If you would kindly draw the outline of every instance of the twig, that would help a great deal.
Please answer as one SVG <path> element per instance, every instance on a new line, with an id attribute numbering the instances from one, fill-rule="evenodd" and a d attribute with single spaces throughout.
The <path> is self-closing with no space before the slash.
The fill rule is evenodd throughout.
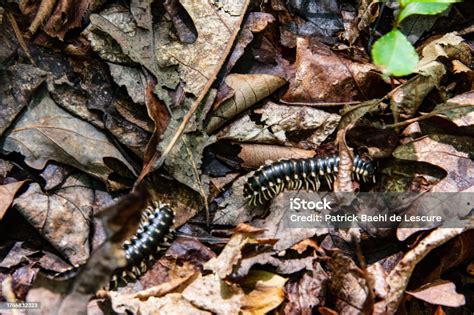
<path id="1" fill-rule="evenodd" d="M 474 104 L 458 104 L 460 105 L 451 106 L 425 114 L 422 116 L 406 120 L 402 122 L 391 124 L 383 127 L 384 129 L 391 128 L 395 128 L 411 124 L 412 123 L 427 119 L 440 114 L 446 111 L 451 110 L 452 110 L 464 107 L 474 107 Z"/>
<path id="2" fill-rule="evenodd" d="M 285 105 L 306 106 L 320 107 L 333 106 L 334 106 L 355 105 L 357 105 L 363 102 L 359 101 L 345 102 L 294 102 L 286 101 L 280 98 L 279 102 L 285 104 Z"/>
<path id="3" fill-rule="evenodd" d="M 29 50 L 25 41 L 22 33 L 12 13 L 8 11 L 6 11 L 6 16 L 13 29 L 15 35 L 17 39 L 20 46 L 26 55 L 31 64 L 36 65 L 35 61 L 32 56 Z"/>

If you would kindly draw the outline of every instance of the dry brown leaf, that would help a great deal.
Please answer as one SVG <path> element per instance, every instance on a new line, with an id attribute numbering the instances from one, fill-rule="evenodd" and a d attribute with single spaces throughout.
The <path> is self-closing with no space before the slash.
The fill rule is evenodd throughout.
<path id="1" fill-rule="evenodd" d="M 464 64 L 469 65 L 471 62 L 471 51 L 468 44 L 465 43 L 463 38 L 459 36 L 456 32 L 451 32 L 453 33 L 448 33 L 441 37 L 433 40 L 429 39 L 427 44 L 423 47 L 422 52 L 422 57 L 415 71 L 418 72 L 419 69 L 423 69 L 426 65 L 436 60 L 441 57 L 447 58 L 451 60 L 458 60 Z"/>
<path id="2" fill-rule="evenodd" d="M 120 314 L 127 313 L 149 315 L 155 314 L 166 315 L 186 314 L 207 315 L 211 315 L 211 313 L 197 308 L 190 302 L 184 298 L 180 293 L 172 293 L 160 298 L 152 297 L 144 301 L 141 301 L 134 298 L 130 295 L 121 296 L 116 298 L 112 298 L 112 307 L 114 311 Z"/>
<path id="3" fill-rule="evenodd" d="M 445 178 L 431 189 L 431 192 L 455 192 L 467 190 L 474 186 L 474 163 L 471 159 L 474 149 L 472 138 L 468 137 L 456 136 L 438 134 L 434 134 L 420 138 L 400 146 L 395 149 L 393 154 L 396 158 L 430 163 L 442 168 L 448 173 Z"/>
<path id="4" fill-rule="evenodd" d="M 331 135 L 339 123 L 340 115 L 329 113 L 319 109 L 305 106 L 289 106 L 279 105 L 272 102 L 268 102 L 262 107 L 254 111 L 260 117 L 257 121 L 246 115 L 232 123 L 218 134 L 219 138 L 232 140 L 238 142 L 245 142 L 274 144 L 278 144 L 288 146 L 293 146 L 305 149 L 317 147 Z"/>
<path id="5" fill-rule="evenodd" d="M 438 87 L 443 77 L 446 73 L 445 66 L 440 62 L 436 61 L 432 61 L 419 70 L 417 75 L 397 88 L 397 89 L 391 96 L 391 108 L 395 118 L 395 122 L 398 122 L 400 116 L 409 117 L 413 116 L 415 114 L 425 98 L 429 94 L 433 88 Z"/>
<path id="6" fill-rule="evenodd" d="M 246 253 L 238 265 L 232 273 L 232 277 L 236 277 L 238 278 L 246 276 L 254 265 L 269 265 L 274 266 L 279 274 L 292 274 L 300 271 L 304 269 L 313 270 L 313 263 L 316 257 L 309 256 L 304 258 L 288 259 L 281 259 L 277 258 L 277 254 L 270 250 L 269 251 Z"/>
<path id="7" fill-rule="evenodd" d="M 64 0 L 60 0 L 57 4 L 55 10 L 49 18 L 43 29 L 50 36 L 59 38 L 60 40 L 64 40 L 65 35 L 69 30 L 80 27 L 83 21 L 87 20 L 89 13 L 100 5 L 103 0 L 94 1 L 84 0 L 80 1 Z"/>
<path id="8" fill-rule="evenodd" d="M 295 314 L 312 314 L 312 309 L 316 306 L 324 304 L 326 293 L 327 295 L 328 275 L 322 268 L 318 262 L 315 266 L 315 270 L 311 273 L 307 272 L 296 282 L 289 282 L 286 286 L 286 290 L 289 302 L 284 309 L 286 313 Z"/>
<path id="9" fill-rule="evenodd" d="M 216 257 L 216 254 L 198 240 L 190 237 L 177 237 L 172 243 L 170 247 L 166 252 L 165 256 L 159 259 L 139 280 L 142 286 L 146 289 L 161 284 L 174 281 L 176 279 L 181 279 L 190 273 L 194 274 L 199 271 L 202 271 L 204 263 L 208 261 L 212 258 Z"/>
<path id="10" fill-rule="evenodd" d="M 247 168 L 257 168 L 264 164 L 268 161 L 277 161 L 283 159 L 310 158 L 316 154 L 314 150 L 307 150 L 296 148 L 281 146 L 270 145 L 256 144 L 240 144 L 241 150 L 238 156 L 242 161 L 242 167 Z"/>
<path id="11" fill-rule="evenodd" d="M 24 262 L 28 262 L 29 260 L 29 256 L 33 255 L 39 252 L 38 251 L 38 250 L 29 249 L 29 248 L 23 246 L 23 242 L 16 242 L 14 246 L 8 251 L 8 254 L 4 257 L 0 263 L 0 267 L 3 268 L 10 268 L 18 265 Z"/>
<path id="12" fill-rule="evenodd" d="M 31 105 L 29 109 L 21 115 L 11 130 L 5 135 L 0 144 L 5 151 L 12 152 L 19 152 L 25 156 L 25 162 L 30 166 L 37 169 L 43 169 L 48 161 L 52 160 L 73 166 L 108 183 L 113 190 L 115 184 L 108 179 L 113 170 L 106 163 L 108 159 L 114 160 L 121 164 L 122 170 L 131 172 L 133 168 L 118 149 L 110 142 L 106 135 L 88 123 L 73 116 L 59 107 L 55 103 L 47 94 L 43 93 L 39 97 L 38 101 Z"/>
<path id="13" fill-rule="evenodd" d="M 231 98 L 223 102 L 211 115 L 206 127 L 206 130 L 209 134 L 213 132 L 221 126 L 228 120 L 247 109 L 271 94 L 287 82 L 283 79 L 277 76 L 262 74 L 231 74 L 226 77 L 225 84 L 234 90 L 234 96 Z"/>
<path id="14" fill-rule="evenodd" d="M 203 193 L 205 189 L 201 180 L 201 173 L 202 155 L 205 147 L 212 144 L 216 141 L 216 137 L 205 134 L 197 133 L 190 133 L 183 135 L 170 152 L 164 166 L 167 171 L 177 180 L 201 194 L 203 201 L 205 197 Z M 166 136 L 177 127 L 172 125 L 179 122 L 177 121 L 173 121 L 169 124 Z M 158 146 L 158 150 L 164 149 L 164 143 L 162 143 Z"/>
<path id="15" fill-rule="evenodd" d="M 440 115 L 442 117 L 446 117 L 455 124 L 459 127 L 466 127 L 474 125 L 474 91 L 470 91 L 465 93 L 458 95 L 450 99 L 444 104 L 439 105 L 432 111 L 443 111 Z M 458 106 L 460 107 L 449 110 L 444 111 L 445 108 L 452 108 Z"/>
<path id="16" fill-rule="evenodd" d="M 92 209 L 90 205 L 94 203 L 94 190 L 88 187 L 93 186 L 89 178 L 83 175 L 71 175 L 60 187 L 50 194 L 43 193 L 38 183 L 32 183 L 26 191 L 13 202 L 15 206 L 28 221 L 46 239 L 74 265 L 81 264 L 88 258 L 90 249 L 89 238 L 90 224 L 92 217 Z"/>
<path id="17" fill-rule="evenodd" d="M 339 315 L 339 313 L 335 311 L 330 308 L 322 306 L 323 307 L 318 307 L 318 311 L 322 314 L 320 315 Z"/>
<path id="18" fill-rule="evenodd" d="M 237 285 L 229 283 L 221 279 L 221 277 L 216 274 L 211 274 L 199 278 L 189 285 L 182 293 L 183 297 L 201 309 L 208 310 L 214 313 L 221 314 L 238 314 L 242 306 L 242 301 L 244 294 L 243 290 Z"/>
<path id="19" fill-rule="evenodd" d="M 9 208 L 17 192 L 22 186 L 25 182 L 26 181 L 20 181 L 16 182 L 4 185 L 0 185 L 0 220 L 2 219 L 6 212 Z"/>
<path id="20" fill-rule="evenodd" d="M 360 62 L 349 59 L 344 56 L 332 51 L 329 47 L 319 42 L 319 39 L 308 37 L 300 37 L 297 39 L 296 74 L 294 79 L 290 81 L 290 86 L 282 99 L 288 102 L 349 102 L 373 98 L 376 97 L 378 92 L 381 97 L 384 91 L 382 78 L 375 71 L 374 66 L 368 62 Z"/>
<path id="21" fill-rule="evenodd" d="M 411 250 L 404 255 L 404 256 L 390 272 L 386 280 L 389 289 L 386 298 L 375 304 L 374 314 L 394 314 L 398 308 L 400 302 L 404 294 L 413 271 L 415 267 L 429 252 L 453 238 L 462 233 L 466 229 L 460 228 L 438 228 L 429 234 Z"/>
<path id="22" fill-rule="evenodd" d="M 210 260 L 204 264 L 204 269 L 211 270 L 218 276 L 222 279 L 224 279 L 232 273 L 234 268 L 240 261 L 242 257 L 242 248 L 252 240 L 252 236 L 240 233 L 234 233 L 230 239 L 219 256 Z"/>
<path id="23" fill-rule="evenodd" d="M 441 305 L 451 307 L 459 307 L 465 304 L 465 296 L 456 292 L 456 286 L 452 282 L 444 280 L 440 280 L 424 286 L 413 291 L 407 291 L 406 293 L 426 302 L 436 305 Z"/>
<path id="24" fill-rule="evenodd" d="M 248 199 L 243 196 L 243 187 L 248 178 L 252 173 L 241 177 L 234 181 L 228 195 L 224 198 L 216 200 L 218 208 L 213 218 L 213 224 L 232 225 L 234 226 L 240 223 L 247 222 L 253 218 L 265 214 L 265 210 L 263 207 L 255 208 L 251 207 L 248 203 Z"/>
<path id="25" fill-rule="evenodd" d="M 418 75 L 408 81 L 398 88 L 391 96 L 391 107 L 396 123 L 400 115 L 414 116 L 424 99 L 432 89 L 439 86 L 442 78 L 447 72 L 446 66 L 437 60 L 441 57 L 447 58 L 451 60 L 456 59 L 465 64 L 470 64 L 471 60 L 471 54 L 469 46 L 463 42 L 465 40 L 455 33 L 449 33 L 441 37 L 430 42 L 422 49 L 422 57 L 415 71 Z"/>
<path id="26" fill-rule="evenodd" d="M 31 96 L 36 90 L 46 79 L 46 72 L 43 71 L 31 65 L 19 64 L 15 64 L 6 70 L 0 70 L 0 136 L 8 128 L 15 118 L 30 101 Z"/>
<path id="27" fill-rule="evenodd" d="M 283 288 L 287 280 L 287 279 L 275 274 L 269 272 L 256 270 L 249 273 L 249 275 L 239 282 L 239 283 L 244 290 L 252 290 L 243 296 L 241 302 L 241 310 L 243 314 L 265 314 L 277 307 L 283 302 L 285 295 Z"/>
<path id="28" fill-rule="evenodd" d="M 239 223 L 234 229 L 234 233 L 241 233 L 252 234 L 256 233 L 257 234 L 261 233 L 265 231 L 265 229 L 259 228 L 257 228 L 251 225 L 243 223 Z"/>
<path id="29" fill-rule="evenodd" d="M 354 125 L 357 121 L 370 111 L 375 109 L 381 102 L 380 100 L 370 100 L 354 106 L 346 106 L 341 112 L 341 119 L 337 130 L 342 130 L 346 128 L 350 125 Z"/>
<path id="30" fill-rule="evenodd" d="M 339 151 L 339 163 L 337 175 L 333 187 L 335 192 L 355 192 L 352 183 L 353 155 L 351 150 L 348 146 L 346 142 L 346 135 L 347 129 L 351 127 L 349 125 L 346 129 L 342 129 L 338 130 L 337 134 L 336 143 L 338 143 Z"/>
<path id="31" fill-rule="evenodd" d="M 224 75 L 228 74 L 236 63 L 244 53 L 245 49 L 252 41 L 254 37 L 253 34 L 254 33 L 262 32 L 269 24 L 275 22 L 275 17 L 269 13 L 257 12 L 250 12 L 247 17 L 243 25 L 236 43 L 226 63 L 225 68 L 226 71 Z"/>
<path id="32" fill-rule="evenodd" d="M 305 191 L 295 192 L 288 191 L 280 194 L 272 201 L 269 215 L 263 219 L 257 219 L 252 222 L 253 225 L 267 229 L 264 233 L 259 236 L 261 238 L 274 239 L 278 240 L 274 246 L 275 250 L 280 251 L 285 250 L 305 239 L 311 238 L 315 235 L 322 235 L 328 233 L 328 228 L 309 228 L 307 227 L 295 228 L 287 226 L 289 206 L 289 200 L 293 197 L 303 198 L 302 200 L 314 200 L 314 195 Z"/>
<path id="33" fill-rule="evenodd" d="M 336 251 L 328 262 L 331 269 L 331 274 L 329 281 L 332 294 L 336 297 L 336 310 L 341 314 L 352 314 L 363 313 L 366 308 L 366 302 L 368 298 L 368 288 L 366 279 L 362 276 L 359 268 L 351 258 L 345 256 L 340 251 Z"/>
<path id="34" fill-rule="evenodd" d="M 198 193 L 185 185 L 173 180 L 169 180 L 168 178 L 160 177 L 157 179 L 153 176 L 160 176 L 156 174 L 150 174 L 152 179 L 152 184 L 149 188 L 152 196 L 152 200 L 159 200 L 168 203 L 175 210 L 175 227 L 178 227 L 184 224 L 191 218 L 195 216 L 203 207 L 202 198 Z"/>
<path id="35" fill-rule="evenodd" d="M 150 297 L 160 297 L 172 292 L 177 291 L 181 287 L 187 286 L 197 274 L 196 268 L 192 264 L 186 263 L 182 266 L 176 266 L 176 278 L 173 278 L 169 281 L 147 289 L 134 294 L 133 297 L 141 300 L 145 300 Z"/>
<path id="36" fill-rule="evenodd" d="M 81 314 L 86 314 L 88 302 L 97 291 L 109 284 L 113 271 L 126 265 L 125 255 L 122 246 L 124 241 L 130 238 L 137 229 L 141 219 L 141 213 L 145 206 L 149 197 L 144 187 L 139 185 L 134 192 L 121 199 L 114 205 L 103 210 L 99 215 L 106 232 L 107 240 L 93 252 L 86 264 L 82 266 L 77 276 L 73 279 L 62 281 L 39 277 L 35 280 L 34 287 L 29 292 L 26 301 L 33 302 L 42 301 L 42 312 L 49 314 L 62 314 L 66 313 Z"/>
<path id="37" fill-rule="evenodd" d="M 178 129 L 174 133 L 175 123 L 172 131 L 165 135 L 162 142 L 163 152 L 155 152 L 146 162 L 139 178 L 143 179 L 149 172 L 162 166 L 168 155 L 180 138 L 201 102 L 204 98 L 228 54 L 236 36 L 248 4 L 248 0 L 224 3 L 221 7 L 212 2 L 197 2 L 187 0 L 179 2 L 194 24 L 198 36 L 195 42 L 191 44 L 182 42 L 175 38 L 170 37 L 174 27 L 165 14 L 161 15 L 156 24 L 152 25 L 150 2 L 145 5 L 138 5 L 142 11 L 139 18 L 140 25 L 146 25 L 146 28 L 138 28 L 134 25 L 129 12 L 116 12 L 115 16 L 90 15 L 91 25 L 87 32 L 94 49 L 100 53 L 102 58 L 114 62 L 117 50 L 110 52 L 102 36 L 111 37 L 120 47 L 117 55 L 146 67 L 155 77 L 158 83 L 154 91 L 168 106 L 179 105 L 174 115 L 180 122 Z M 183 89 L 183 102 L 179 104 L 173 104 L 173 100 L 169 94 L 169 90 Z M 122 21 L 127 21 L 130 27 L 124 27 Z"/>
<path id="38" fill-rule="evenodd" d="M 311 239 L 306 239 L 292 246 L 291 249 L 295 250 L 296 251 L 300 254 L 301 254 L 309 248 L 313 248 L 314 249 L 319 250 L 319 246 L 318 246 L 317 242 Z"/>

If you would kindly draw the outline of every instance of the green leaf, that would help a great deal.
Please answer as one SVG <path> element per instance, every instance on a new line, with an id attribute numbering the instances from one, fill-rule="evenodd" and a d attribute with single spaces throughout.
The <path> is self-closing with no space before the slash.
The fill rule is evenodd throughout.
<path id="1" fill-rule="evenodd" d="M 412 2 L 407 5 L 404 9 L 402 9 L 397 19 L 397 23 L 399 23 L 407 17 L 411 15 L 417 14 L 422 15 L 433 15 L 438 14 L 446 10 L 450 5 L 450 3 L 436 3 L 432 2 L 428 3 L 428 2 L 424 3 L 420 2 Z"/>
<path id="2" fill-rule="evenodd" d="M 417 64 L 419 59 L 415 49 L 404 35 L 399 30 L 395 29 L 393 30 L 377 40 L 374 44 L 372 50 L 372 57 L 375 64 L 383 68 L 385 75 L 404 76 L 412 73 Z"/>
<path id="3" fill-rule="evenodd" d="M 462 0 L 400 0 L 400 5 L 403 7 L 411 3 L 417 3 L 415 2 L 422 3 L 451 3 L 462 2 Z"/>

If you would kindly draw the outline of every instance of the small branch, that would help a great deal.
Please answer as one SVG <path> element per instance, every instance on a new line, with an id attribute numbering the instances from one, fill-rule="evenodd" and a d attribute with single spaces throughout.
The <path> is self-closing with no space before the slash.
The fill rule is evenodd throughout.
<path id="1" fill-rule="evenodd" d="M 356 105 L 363 103 L 361 101 L 345 102 L 298 102 L 294 102 L 286 101 L 280 98 L 279 102 L 286 105 L 303 106 L 321 107 L 332 106 Z"/>
<path id="2" fill-rule="evenodd" d="M 474 107 L 474 105 L 472 104 L 461 104 L 457 105 L 448 107 L 425 114 L 422 116 L 406 120 L 402 122 L 397 123 L 384 126 L 384 129 L 391 128 L 395 128 L 411 124 L 412 123 L 427 119 L 437 115 L 441 114 L 446 111 L 466 107 Z"/>
<path id="3" fill-rule="evenodd" d="M 17 39 L 20 46 L 26 55 L 31 64 L 36 65 L 35 61 L 32 56 L 25 41 L 22 33 L 16 21 L 16 20 L 11 12 L 6 11 L 6 16 L 13 29 L 15 35 Z"/>

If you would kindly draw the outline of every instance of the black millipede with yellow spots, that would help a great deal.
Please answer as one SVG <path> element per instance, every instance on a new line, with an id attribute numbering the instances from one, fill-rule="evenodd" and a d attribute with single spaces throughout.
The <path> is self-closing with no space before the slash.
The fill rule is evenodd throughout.
<path id="1" fill-rule="evenodd" d="M 165 249 L 169 246 L 168 241 L 172 239 L 174 235 L 174 231 L 173 227 L 174 221 L 174 211 L 167 205 L 154 203 L 154 207 L 149 207 L 143 212 L 142 220 L 136 233 L 130 240 L 124 242 L 123 247 L 127 264 L 125 268 L 117 270 L 112 278 L 112 287 L 116 286 L 118 279 L 122 279 L 125 283 L 128 278 L 135 279 L 145 272 L 146 272 L 149 261 L 153 260 L 156 254 Z"/>
<path id="2" fill-rule="evenodd" d="M 247 181 L 244 186 L 244 197 L 248 199 L 251 204 L 262 203 L 263 201 L 272 199 L 285 189 L 296 190 L 303 188 L 310 190 L 318 191 L 320 187 L 320 178 L 325 178 L 329 186 L 338 172 L 339 160 L 339 156 L 330 156 L 328 157 L 320 157 L 301 159 L 282 160 L 262 167 L 253 174 Z M 375 178 L 374 174 L 375 170 L 371 162 L 362 160 L 357 154 L 353 160 L 353 176 L 364 181 L 370 178 Z"/>
<path id="3" fill-rule="evenodd" d="M 127 264 L 124 268 L 119 269 L 115 271 L 110 284 L 111 289 L 117 287 L 119 281 L 125 282 L 129 279 L 135 279 L 145 272 L 149 264 L 157 254 L 165 249 L 171 244 L 167 242 L 174 237 L 174 211 L 167 205 L 155 202 L 153 207 L 150 206 L 146 208 L 142 216 L 140 224 L 135 235 L 125 242 L 122 247 L 124 251 Z M 68 279 L 76 276 L 81 266 L 77 266 L 64 272 L 58 273 L 53 277 L 57 279 Z"/>

